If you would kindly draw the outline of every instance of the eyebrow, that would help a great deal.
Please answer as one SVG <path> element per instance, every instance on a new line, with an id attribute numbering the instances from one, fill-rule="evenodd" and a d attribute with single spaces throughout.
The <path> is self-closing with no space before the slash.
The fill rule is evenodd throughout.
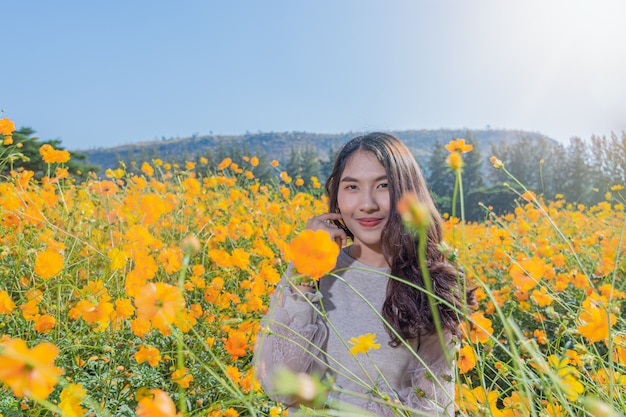
<path id="1" fill-rule="evenodd" d="M 342 178 L 341 178 L 340 182 L 358 182 L 359 180 L 355 178 L 347 176 Z M 374 179 L 374 182 L 377 182 L 383 180 L 385 180 L 389 177 L 385 174 Z"/>

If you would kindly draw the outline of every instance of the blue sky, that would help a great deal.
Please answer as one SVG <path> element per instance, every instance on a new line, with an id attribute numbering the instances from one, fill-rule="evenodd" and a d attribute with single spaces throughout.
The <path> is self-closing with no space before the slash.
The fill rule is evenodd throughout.
<path id="1" fill-rule="evenodd" d="M 31 126 L 42 139 L 60 139 L 66 149 L 77 150 L 199 134 L 238 134 L 261 131 L 302 131 L 322 133 L 379 130 L 458 128 L 479 129 L 486 128 L 522 129 L 545 134 L 566 144 L 571 136 L 609 135 L 626 131 L 626 2 L 619 0 L 535 0 L 513 1 L 479 0 L 303 0 L 75 1 L 4 1 L 0 109 L 19 126 Z"/>

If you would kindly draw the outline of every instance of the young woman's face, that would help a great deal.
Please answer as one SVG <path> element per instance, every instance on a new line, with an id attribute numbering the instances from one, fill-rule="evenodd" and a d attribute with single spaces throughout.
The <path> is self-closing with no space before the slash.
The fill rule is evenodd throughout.
<path id="1" fill-rule="evenodd" d="M 381 234 L 387 222 L 390 206 L 390 198 L 387 174 L 384 167 L 377 159 L 374 154 L 368 151 L 358 150 L 349 158 L 341 175 L 337 198 L 338 207 L 346 226 L 354 236 L 354 245 L 359 246 L 364 246 L 367 251 L 381 252 Z"/>

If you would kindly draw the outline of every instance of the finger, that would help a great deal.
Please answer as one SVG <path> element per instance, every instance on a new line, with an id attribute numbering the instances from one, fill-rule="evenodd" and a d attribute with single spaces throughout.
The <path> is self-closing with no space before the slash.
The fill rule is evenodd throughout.
<path id="1" fill-rule="evenodd" d="M 325 213 L 323 214 L 316 217 L 316 218 L 323 221 L 332 220 L 340 220 L 342 219 L 342 215 L 339 213 Z"/>
<path id="2" fill-rule="evenodd" d="M 347 236 L 345 232 L 341 229 L 336 229 L 335 228 L 331 234 L 331 238 L 338 244 L 340 248 L 344 246 L 347 242 Z"/>
<path id="3" fill-rule="evenodd" d="M 322 215 L 309 219 L 306 224 L 306 228 L 310 230 L 324 230 L 328 231 L 339 228 L 331 221 L 341 219 L 341 216 L 337 213 L 327 213 Z"/>

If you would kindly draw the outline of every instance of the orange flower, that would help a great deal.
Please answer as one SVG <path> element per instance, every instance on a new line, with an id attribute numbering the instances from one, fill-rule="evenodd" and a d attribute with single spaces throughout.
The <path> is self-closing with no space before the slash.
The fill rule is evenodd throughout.
<path id="1" fill-rule="evenodd" d="M 455 153 L 451 153 L 446 159 L 446 162 L 448 165 L 452 170 L 457 172 L 461 170 L 463 166 L 463 160 L 461 154 L 457 152 L 453 152 Z"/>
<path id="2" fill-rule="evenodd" d="M 42 158 L 45 162 L 50 164 L 55 163 L 64 163 L 70 160 L 70 153 L 66 150 L 56 150 L 50 144 L 45 144 L 40 147 L 39 151 L 42 156 Z"/>
<path id="3" fill-rule="evenodd" d="M 7 118 L 4 118 L 0 119 L 0 135 L 10 136 L 15 130 L 15 127 L 14 122 Z"/>
<path id="4" fill-rule="evenodd" d="M 617 318 L 615 314 L 610 314 L 610 323 L 608 313 L 606 307 L 598 294 L 593 294 L 583 301 L 578 320 L 580 324 L 577 328 L 578 333 L 582 334 L 586 338 L 592 343 L 607 339 L 609 335 L 610 329 L 616 322 Z"/>
<path id="5" fill-rule="evenodd" d="M 397 203 L 397 209 L 404 223 L 419 229 L 426 227 L 431 223 L 431 214 L 426 205 L 420 201 L 416 194 L 411 192 L 403 195 Z"/>
<path id="6" fill-rule="evenodd" d="M 139 349 L 133 356 L 138 363 L 148 362 L 151 367 L 157 367 L 161 359 L 161 355 L 159 350 L 155 347 L 149 345 L 145 345 L 140 347 Z"/>
<path id="7" fill-rule="evenodd" d="M 223 170 L 227 168 L 231 165 L 232 161 L 232 159 L 227 157 L 219 163 L 217 167 L 217 170 Z"/>
<path id="8" fill-rule="evenodd" d="M 59 377 L 64 372 L 53 364 L 58 354 L 58 348 L 52 343 L 44 342 L 30 349 L 26 346 L 26 342 L 20 339 L 10 339 L 4 343 L 3 349 L 0 355 L 0 380 L 10 387 L 15 395 L 19 397 L 25 396 L 35 399 L 45 399 L 53 390 Z"/>
<path id="9" fill-rule="evenodd" d="M 259 161 L 258 157 L 254 156 L 250 159 L 250 162 L 251 166 L 255 167 L 258 166 L 259 162 Z"/>
<path id="10" fill-rule="evenodd" d="M 189 388 L 191 382 L 195 378 L 190 373 L 189 375 L 187 367 L 182 368 L 177 370 L 172 373 L 172 380 L 176 383 L 183 388 Z"/>
<path id="11" fill-rule="evenodd" d="M 334 267 L 340 250 L 339 245 L 330 238 L 330 234 L 323 230 L 311 231 L 313 230 L 305 230 L 297 235 L 291 242 L 288 247 L 287 256 L 294 266 L 298 273 L 317 280 L 324 275 Z"/>
<path id="12" fill-rule="evenodd" d="M 224 340 L 224 347 L 227 352 L 232 356 L 232 360 L 235 361 L 240 357 L 246 356 L 249 345 L 246 336 L 242 333 L 238 331 L 230 331 L 228 334 L 228 338 Z"/>
<path id="13" fill-rule="evenodd" d="M 58 252 L 49 248 L 44 251 L 38 253 L 35 261 L 35 265 L 34 272 L 42 278 L 44 279 L 48 279 L 58 274 L 62 270 L 64 265 L 63 258 Z"/>
<path id="14" fill-rule="evenodd" d="M 96 193 L 104 197 L 110 197 L 116 194 L 119 189 L 117 185 L 111 181 L 107 180 L 92 183 L 87 187 L 90 192 Z"/>
<path id="15" fill-rule="evenodd" d="M 16 307 L 16 305 L 8 294 L 6 290 L 0 290 L 0 314 L 4 313 L 5 314 L 10 314 Z"/>
<path id="16" fill-rule="evenodd" d="M 150 321 L 153 327 L 161 331 L 165 336 L 171 333 L 169 327 L 175 320 L 177 316 L 185 306 L 185 301 L 180 289 L 178 287 L 164 283 L 148 283 L 139 292 L 135 297 L 134 303 L 137 309 L 137 318 Z"/>
<path id="17" fill-rule="evenodd" d="M 280 179 L 287 184 L 289 184 L 292 182 L 292 178 L 290 177 L 286 171 L 282 171 L 279 175 Z"/>
<path id="18" fill-rule="evenodd" d="M 459 356 L 457 362 L 460 374 L 464 374 L 471 370 L 475 368 L 476 362 L 476 357 L 473 349 L 471 345 L 464 345 L 459 351 Z"/>
<path id="19" fill-rule="evenodd" d="M 548 268 L 543 260 L 534 256 L 533 258 L 520 260 L 519 264 L 515 264 L 510 268 L 509 273 L 513 279 L 513 283 L 522 291 L 526 292 L 535 287 L 544 276 Z"/>
<path id="20" fill-rule="evenodd" d="M 44 314 L 37 317 L 35 321 L 34 328 L 38 333 L 47 334 L 53 329 L 56 324 L 56 319 L 52 316 L 48 314 Z"/>
<path id="21" fill-rule="evenodd" d="M 485 317 L 483 313 L 479 311 L 480 312 L 475 312 L 470 315 L 470 322 L 471 322 L 469 334 L 467 332 L 467 328 L 463 326 L 462 330 L 464 331 L 466 337 L 473 343 L 485 343 L 489 340 L 489 336 L 493 334 L 492 321 L 488 318 Z"/>
<path id="22" fill-rule="evenodd" d="M 450 153 L 467 153 L 473 150 L 473 145 L 469 144 L 465 144 L 465 139 L 457 139 L 449 142 L 445 147 Z"/>
<path id="23" fill-rule="evenodd" d="M 165 249 L 161 252 L 157 258 L 157 261 L 161 263 L 168 274 L 173 274 L 181 269 L 183 265 L 183 254 L 182 250 L 176 247 L 170 247 Z"/>
<path id="24" fill-rule="evenodd" d="M 143 162 L 141 167 L 141 171 L 149 177 L 153 176 L 154 172 L 154 168 L 147 162 Z"/>
<path id="25" fill-rule="evenodd" d="M 139 401 L 137 410 L 136 412 L 139 417 L 176 417 L 176 408 L 174 402 L 167 393 L 159 389 L 151 389 L 147 395 Z"/>

